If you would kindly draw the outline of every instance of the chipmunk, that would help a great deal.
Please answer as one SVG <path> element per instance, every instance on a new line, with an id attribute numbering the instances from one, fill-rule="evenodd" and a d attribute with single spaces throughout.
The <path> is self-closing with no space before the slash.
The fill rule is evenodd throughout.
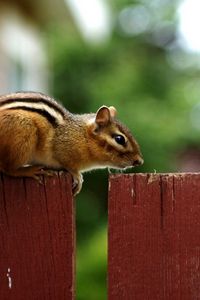
<path id="1" fill-rule="evenodd" d="M 120 122 L 116 118 L 116 110 L 113 106 L 109 107 L 105 106 L 100 107 L 96 113 L 92 113 L 79 115 L 70 113 L 60 104 L 53 99 L 41 93 L 33 92 L 19 92 L 0 96 L 0 171 L 12 176 L 17 176 L 32 177 L 39 180 L 39 174 L 50 175 L 48 169 L 53 170 L 59 170 L 64 169 L 71 173 L 73 177 L 73 191 L 74 195 L 78 194 L 81 189 L 83 180 L 81 173 L 89 170 L 108 167 L 115 168 L 126 168 L 141 165 L 143 161 L 139 146 L 135 139 L 127 128 Z"/>

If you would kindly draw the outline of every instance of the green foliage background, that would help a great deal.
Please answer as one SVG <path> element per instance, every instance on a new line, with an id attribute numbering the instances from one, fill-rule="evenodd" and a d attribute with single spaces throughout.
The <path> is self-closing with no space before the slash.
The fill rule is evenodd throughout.
<path id="1" fill-rule="evenodd" d="M 84 42 L 74 30 L 69 30 L 68 34 L 59 27 L 49 30 L 50 48 L 49 52 L 53 75 L 54 73 L 52 92 L 56 98 L 61 100 L 70 111 L 78 113 L 96 111 L 101 104 L 113 105 L 117 108 L 119 119 L 125 123 L 133 132 L 139 142 L 146 163 L 142 167 L 132 170 L 139 172 L 165 172 L 178 171 L 177 157 L 179 152 L 189 145 L 199 145 L 199 129 L 194 127 L 191 116 L 195 106 L 199 101 L 200 86 L 199 81 L 199 69 L 194 62 L 199 58 L 194 55 L 188 54 L 178 47 L 174 50 L 172 45 L 176 42 L 177 23 L 176 10 L 179 1 L 112 1 L 111 3 L 114 17 L 112 38 L 108 41 L 100 45 L 93 46 Z M 85 181 L 82 192 L 77 198 L 77 236 L 78 240 L 77 287 L 77 300 L 96 300 L 106 299 L 107 211 L 107 185 L 108 175 L 107 171 L 96 171 L 84 176 Z M 135 7 L 142 4 L 148 12 L 150 17 L 149 27 L 143 33 L 131 36 L 126 34 L 120 29 L 119 20 L 119 14 L 126 7 Z M 179 64 L 172 60 L 173 50 L 176 55 Z M 157 40 L 154 39 L 157 32 Z"/>

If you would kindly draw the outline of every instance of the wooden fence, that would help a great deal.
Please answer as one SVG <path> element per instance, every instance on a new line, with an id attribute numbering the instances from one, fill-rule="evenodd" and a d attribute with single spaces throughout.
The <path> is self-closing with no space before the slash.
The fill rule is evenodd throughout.
<path id="1" fill-rule="evenodd" d="M 200 299 L 200 174 L 171 174 L 165 175 L 153 174 L 149 175 L 145 174 L 114 176 L 110 177 L 109 198 L 109 247 L 108 262 L 109 284 L 108 288 L 109 300 L 117 299 L 122 300 L 195 300 Z"/>
<path id="2" fill-rule="evenodd" d="M 111 175 L 109 186 L 109 200 L 108 259 L 108 300 L 200 300 L 200 174 L 136 174 L 134 175 Z M 44 179 L 44 184 L 42 185 L 30 179 L 16 179 L 3 176 L 0 179 L 0 300 L 70 300 L 75 299 L 75 211 L 73 198 L 71 192 L 71 176 L 63 174 L 63 175 Z"/>
<path id="3" fill-rule="evenodd" d="M 63 175 L 45 179 L 43 186 L 32 179 L 17 179 L 6 177 L 0 177 L 0 300 L 59 300 L 74 299 L 74 278 L 75 266 L 74 259 L 75 247 L 74 204 L 71 192 L 71 176 Z"/>

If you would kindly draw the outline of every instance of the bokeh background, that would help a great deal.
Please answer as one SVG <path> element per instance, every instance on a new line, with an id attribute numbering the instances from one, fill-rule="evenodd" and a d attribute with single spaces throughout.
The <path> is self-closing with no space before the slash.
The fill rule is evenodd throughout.
<path id="1" fill-rule="evenodd" d="M 135 1 L 121 0 L 9 0 L 0 0 L 0 94 L 23 90 L 44 92 L 60 100 L 70 111 L 79 113 L 96 111 L 102 104 L 113 105 L 117 108 L 119 118 L 128 125 L 136 137 L 141 146 L 145 161 L 142 167 L 130 171 L 133 172 L 167 172 L 200 171 L 200 37 L 199 33 L 200 23 L 200 4 L 198 0 L 139 0 Z M 86 174 L 82 193 L 76 198 L 77 212 L 77 300 L 99 300 L 106 299 L 107 234 L 107 190 L 108 172 L 101 170 Z"/>

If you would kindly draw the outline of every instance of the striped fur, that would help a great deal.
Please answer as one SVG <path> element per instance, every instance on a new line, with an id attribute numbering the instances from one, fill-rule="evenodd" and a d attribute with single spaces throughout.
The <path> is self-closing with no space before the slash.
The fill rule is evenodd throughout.
<path id="1" fill-rule="evenodd" d="M 64 107 L 59 104 L 52 98 L 40 93 L 28 92 L 19 92 L 21 93 L 17 93 L 0 96 L 0 111 L 3 110 L 22 110 L 34 112 L 39 114 L 45 118 L 55 127 L 56 125 L 63 124 L 66 113 L 67 112 Z"/>

